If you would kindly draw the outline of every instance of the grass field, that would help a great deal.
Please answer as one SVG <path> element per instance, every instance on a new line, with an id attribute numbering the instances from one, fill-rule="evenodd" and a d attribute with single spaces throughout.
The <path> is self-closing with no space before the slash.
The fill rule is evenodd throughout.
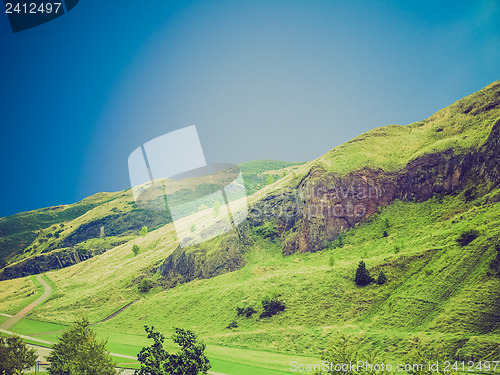
<path id="1" fill-rule="evenodd" d="M 26 277 L 17 279 L 2 281 L 2 289 L 0 289 L 0 312 L 13 315 L 18 312 L 41 296 L 43 289 L 34 276 Z"/>
<path id="2" fill-rule="evenodd" d="M 397 201 L 372 216 L 368 221 L 346 233 L 343 248 L 328 247 L 319 253 L 297 254 L 283 258 L 279 244 L 253 234 L 254 246 L 246 253 L 247 263 L 242 269 L 207 280 L 198 280 L 167 290 L 156 289 L 145 295 L 118 290 L 119 285 L 126 286 L 131 277 L 124 278 L 125 270 L 140 269 L 145 265 L 139 260 L 164 258 L 166 250 L 159 254 L 152 248 L 135 257 L 125 245 L 89 261 L 95 265 L 81 264 L 49 274 L 61 296 L 49 301 L 31 314 L 31 318 L 67 324 L 83 313 L 97 320 L 127 301 L 108 307 L 111 293 L 129 293 L 139 300 L 114 318 L 93 327 L 100 337 L 107 339 L 109 351 L 134 356 L 147 342 L 143 328 L 144 324 L 153 325 L 167 336 L 174 326 L 192 329 L 208 344 L 207 352 L 217 367 L 250 366 L 275 371 L 287 371 L 289 361 L 304 355 L 313 364 L 341 333 L 363 348 L 382 347 L 385 360 L 400 360 L 413 340 L 444 347 L 452 351 L 461 350 L 465 354 L 499 350 L 500 336 L 495 320 L 500 307 L 500 279 L 488 275 L 488 266 L 494 255 L 493 245 L 500 233 L 500 204 L 487 202 L 500 193 L 494 191 L 475 201 L 467 202 L 462 195 L 434 199 L 421 203 Z M 375 284 L 360 289 L 352 282 L 358 261 L 363 259 L 374 276 L 382 269 L 390 281 L 381 287 Z M 267 319 L 259 319 L 262 298 L 279 293 L 287 308 L 284 312 Z M 39 325 L 39 330 L 54 331 L 62 327 L 41 322 L 20 323 L 13 328 L 20 333 L 38 332 L 32 324 Z M 473 228 L 479 230 L 479 237 L 466 246 L 457 245 L 456 239 L 464 231 Z M 252 306 L 259 312 L 250 318 L 237 317 L 236 307 Z M 56 334 L 37 336 L 50 341 L 58 339 Z M 160 229 L 152 240 L 164 244 Z M 237 328 L 227 330 L 226 325 L 235 320 L 238 324 Z M 492 323 L 495 330 L 487 332 Z M 334 265 L 328 265 L 333 256 Z"/>

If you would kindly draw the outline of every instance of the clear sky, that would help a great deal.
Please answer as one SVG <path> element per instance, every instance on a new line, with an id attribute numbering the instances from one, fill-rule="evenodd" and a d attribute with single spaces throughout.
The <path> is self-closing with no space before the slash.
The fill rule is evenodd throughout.
<path id="1" fill-rule="evenodd" d="M 236 163 L 257 159 L 305 161 L 319 157 L 330 149 L 372 128 L 395 123 L 403 125 L 426 118 L 436 111 L 500 78 L 500 0 L 452 1 L 336 1 L 332 0 L 198 1 L 108 1 L 80 0 L 79 4 L 66 15 L 36 28 L 12 34 L 5 14 L 0 14 L 0 91 L 2 180 L 1 187 L 0 216 L 58 204 L 72 203 L 96 192 L 121 190 L 129 187 L 127 160 L 130 153 L 142 144 L 169 131 L 196 124 L 207 161 Z"/>

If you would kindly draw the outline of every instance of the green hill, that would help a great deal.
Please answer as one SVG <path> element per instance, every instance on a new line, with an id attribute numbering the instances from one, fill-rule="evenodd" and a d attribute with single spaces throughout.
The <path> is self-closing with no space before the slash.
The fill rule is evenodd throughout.
<path id="1" fill-rule="evenodd" d="M 57 289 L 49 300 L 28 315 L 32 321 L 20 322 L 11 330 L 23 334 L 44 331 L 43 339 L 56 340 L 57 334 L 51 324 L 67 324 L 83 314 L 89 317 L 100 336 L 107 338 L 110 351 L 134 356 L 145 343 L 143 324 L 153 325 L 168 334 L 173 326 L 193 329 L 205 340 L 215 371 L 230 374 L 274 374 L 290 372 L 290 361 L 316 361 L 343 336 L 350 346 L 383 361 L 395 363 L 408 360 L 408 353 L 417 348 L 419 357 L 433 359 L 443 355 L 452 360 L 495 360 L 500 358 L 500 108 L 500 82 L 495 82 L 481 91 L 459 101 L 423 121 L 406 126 L 393 125 L 368 132 L 306 164 L 287 166 L 266 161 L 241 165 L 242 172 L 261 175 L 280 167 L 279 178 L 251 195 L 249 218 L 238 230 L 194 246 L 178 248 L 173 224 L 166 224 L 142 237 L 133 231 L 120 233 L 122 244 L 109 244 L 105 252 L 66 268 L 46 273 Z M 27 278 L 1 281 L 0 312 L 15 311 L 31 291 Z M 72 221 L 74 231 L 115 209 L 124 212 L 133 204 L 125 191 Z M 383 270 L 388 282 L 360 287 L 355 284 L 354 277 L 361 259 L 375 279 Z M 286 308 L 272 317 L 260 317 L 267 299 L 280 301 Z M 137 286 L 146 277 L 153 286 L 148 292 L 141 292 Z M 247 317 L 237 312 L 250 307 L 257 311 Z M 80 242 L 90 249 L 93 241 L 108 240 L 96 238 Z M 126 305 L 124 310 L 109 320 L 101 321 Z M 135 257 L 131 250 L 134 243 L 141 249 Z"/>

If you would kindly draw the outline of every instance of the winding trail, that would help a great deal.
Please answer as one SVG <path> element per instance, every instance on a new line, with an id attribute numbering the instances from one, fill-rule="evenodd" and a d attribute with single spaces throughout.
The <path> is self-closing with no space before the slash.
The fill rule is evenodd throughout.
<path id="1" fill-rule="evenodd" d="M 50 286 L 40 275 L 36 275 L 36 280 L 43 286 L 44 290 L 41 296 L 33 302 L 13 316 L 12 316 L 0 325 L 0 329 L 7 330 L 15 324 L 20 320 L 33 309 L 39 305 L 43 302 L 50 296 L 52 292 L 52 288 Z"/>

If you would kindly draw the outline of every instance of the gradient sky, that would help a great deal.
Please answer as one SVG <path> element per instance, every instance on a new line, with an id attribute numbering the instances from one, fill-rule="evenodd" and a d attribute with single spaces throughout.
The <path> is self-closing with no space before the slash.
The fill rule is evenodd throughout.
<path id="1" fill-rule="evenodd" d="M 196 124 L 207 160 L 236 163 L 257 159 L 305 161 L 318 157 L 334 147 L 372 128 L 395 123 L 403 125 L 426 118 L 436 111 L 500 78 L 500 1 L 327 1 L 323 0 L 207 1 L 81 1 L 68 15 L 33 29 L 12 34 L 5 14 L 0 14 L 0 93 L 2 174 L 0 216 L 53 205 L 72 203 L 96 192 L 121 190 L 129 187 L 127 160 L 130 153 L 143 143 L 168 132 Z"/>

